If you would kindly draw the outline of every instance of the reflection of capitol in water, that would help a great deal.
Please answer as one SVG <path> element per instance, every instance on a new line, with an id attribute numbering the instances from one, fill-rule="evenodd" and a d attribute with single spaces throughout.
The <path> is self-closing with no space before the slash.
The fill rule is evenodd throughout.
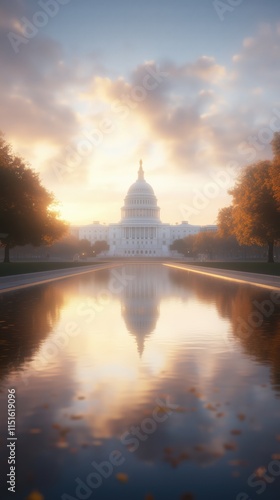
<path id="1" fill-rule="evenodd" d="M 138 266 L 129 265 L 125 266 L 126 273 L 133 276 L 133 280 L 129 280 L 122 293 L 121 298 L 121 308 L 123 317 L 127 328 L 129 332 L 136 337 L 137 346 L 140 357 L 143 353 L 146 339 L 155 330 L 160 313 L 160 303 L 162 298 L 170 295 L 170 282 L 169 273 L 167 269 L 160 266 L 156 266 L 147 264 L 142 264 Z"/>

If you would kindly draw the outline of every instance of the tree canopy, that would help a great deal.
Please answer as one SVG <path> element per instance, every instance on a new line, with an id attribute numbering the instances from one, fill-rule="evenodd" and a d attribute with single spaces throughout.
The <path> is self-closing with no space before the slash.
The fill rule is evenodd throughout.
<path id="1" fill-rule="evenodd" d="M 11 147 L 0 134 L 0 239 L 1 245 L 5 247 L 5 261 L 9 263 L 9 249 L 16 245 L 22 245 L 31 244 L 35 246 L 46 244 L 50 244 L 61 237 L 67 231 L 67 224 L 59 218 L 59 214 L 55 207 L 56 203 L 54 196 L 43 187 L 37 173 L 32 170 L 22 159 L 14 155 Z"/>
<path id="2" fill-rule="evenodd" d="M 268 262 L 274 262 L 273 254 L 274 244 L 280 241 L 280 198 L 279 194 L 280 144 L 280 135 L 276 133 L 272 143 L 274 155 L 273 161 L 261 161 L 246 167 L 239 177 L 234 188 L 229 191 L 233 198 L 232 205 L 224 208 L 219 212 L 218 219 L 218 223 L 221 234 L 225 235 L 234 234 L 240 244 L 250 245 L 255 244 L 262 246 L 268 245 Z"/>
<path id="3" fill-rule="evenodd" d="M 272 141 L 272 147 L 274 155 L 274 157 L 271 166 L 271 180 L 273 193 L 278 205 L 278 208 L 280 208 L 280 132 L 276 133 L 275 132 L 274 138 Z"/>
<path id="4" fill-rule="evenodd" d="M 104 240 L 99 240 L 95 242 L 92 247 L 94 255 L 96 255 L 96 256 L 101 253 L 105 251 L 108 251 L 110 247 L 109 247 L 108 243 Z"/>

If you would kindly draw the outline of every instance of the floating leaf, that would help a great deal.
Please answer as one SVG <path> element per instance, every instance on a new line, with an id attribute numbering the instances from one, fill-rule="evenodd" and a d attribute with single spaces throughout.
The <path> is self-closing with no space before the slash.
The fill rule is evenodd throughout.
<path id="1" fill-rule="evenodd" d="M 212 411 L 216 411 L 216 408 L 210 403 L 206 405 L 205 408 Z"/>
<path id="2" fill-rule="evenodd" d="M 243 432 L 241 430 L 237 429 L 233 429 L 231 432 L 232 435 L 236 435 L 236 436 L 241 434 Z"/>
<path id="3" fill-rule="evenodd" d="M 123 483 L 127 483 L 128 481 L 128 475 L 125 473 L 117 473 L 115 477 L 117 478 L 117 480 Z"/>
<path id="4" fill-rule="evenodd" d="M 237 415 L 237 417 L 240 421 L 244 421 L 246 418 L 245 414 L 241 413 Z"/>
<path id="5" fill-rule="evenodd" d="M 69 447 L 69 445 L 67 441 L 64 439 L 62 438 L 58 440 L 55 444 L 56 447 L 59 448 L 64 449 Z"/>
<path id="6" fill-rule="evenodd" d="M 231 451 L 236 450 L 236 444 L 234 443 L 224 443 L 224 449 L 228 451 Z"/>
<path id="7" fill-rule="evenodd" d="M 27 500 L 44 500 L 44 496 L 38 491 L 34 491 L 32 492 L 28 495 Z"/>
<path id="8" fill-rule="evenodd" d="M 262 466 L 259 467 L 259 468 L 255 470 L 255 472 L 256 476 L 261 477 L 259 478 L 263 477 L 266 472 L 266 467 Z"/>

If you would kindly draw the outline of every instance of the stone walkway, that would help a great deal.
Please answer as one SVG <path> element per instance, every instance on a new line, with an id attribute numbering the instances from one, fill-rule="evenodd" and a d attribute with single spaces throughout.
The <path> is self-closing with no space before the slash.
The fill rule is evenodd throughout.
<path id="1" fill-rule="evenodd" d="M 278 290 L 280 291 L 280 276 L 275 276 L 256 273 L 243 272 L 239 271 L 229 270 L 223 270 L 215 268 L 196 266 L 184 264 L 174 264 L 164 263 L 165 266 L 186 271 L 203 275 L 211 276 L 217 278 L 239 283 L 247 284 L 260 287 L 262 288 Z"/>
<path id="2" fill-rule="evenodd" d="M 106 269 L 120 266 L 120 263 L 114 263 L 116 264 L 109 263 L 111 264 L 100 264 L 81 267 L 60 269 L 56 270 L 30 273 L 8 276 L 0 278 L 0 293 L 8 292 L 33 286 L 43 284 L 62 279 L 64 279 L 79 275 L 86 274 L 97 271 L 102 269 Z"/>

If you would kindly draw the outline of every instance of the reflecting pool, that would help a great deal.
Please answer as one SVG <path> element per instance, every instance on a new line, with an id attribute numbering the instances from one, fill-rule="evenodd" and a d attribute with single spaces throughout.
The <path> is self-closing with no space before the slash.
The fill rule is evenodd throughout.
<path id="1" fill-rule="evenodd" d="M 0 336 L 1 356 L 0 373 L 1 499 L 58 500 L 98 499 L 147 500 L 251 500 L 260 497 L 271 500 L 280 498 L 280 293 L 193 274 L 157 264 L 131 264 L 34 287 L 0 296 Z M 10 471 L 8 440 L 7 409 L 8 389 L 14 389 L 16 398 L 16 493 L 9 493 L 6 474 Z"/>

